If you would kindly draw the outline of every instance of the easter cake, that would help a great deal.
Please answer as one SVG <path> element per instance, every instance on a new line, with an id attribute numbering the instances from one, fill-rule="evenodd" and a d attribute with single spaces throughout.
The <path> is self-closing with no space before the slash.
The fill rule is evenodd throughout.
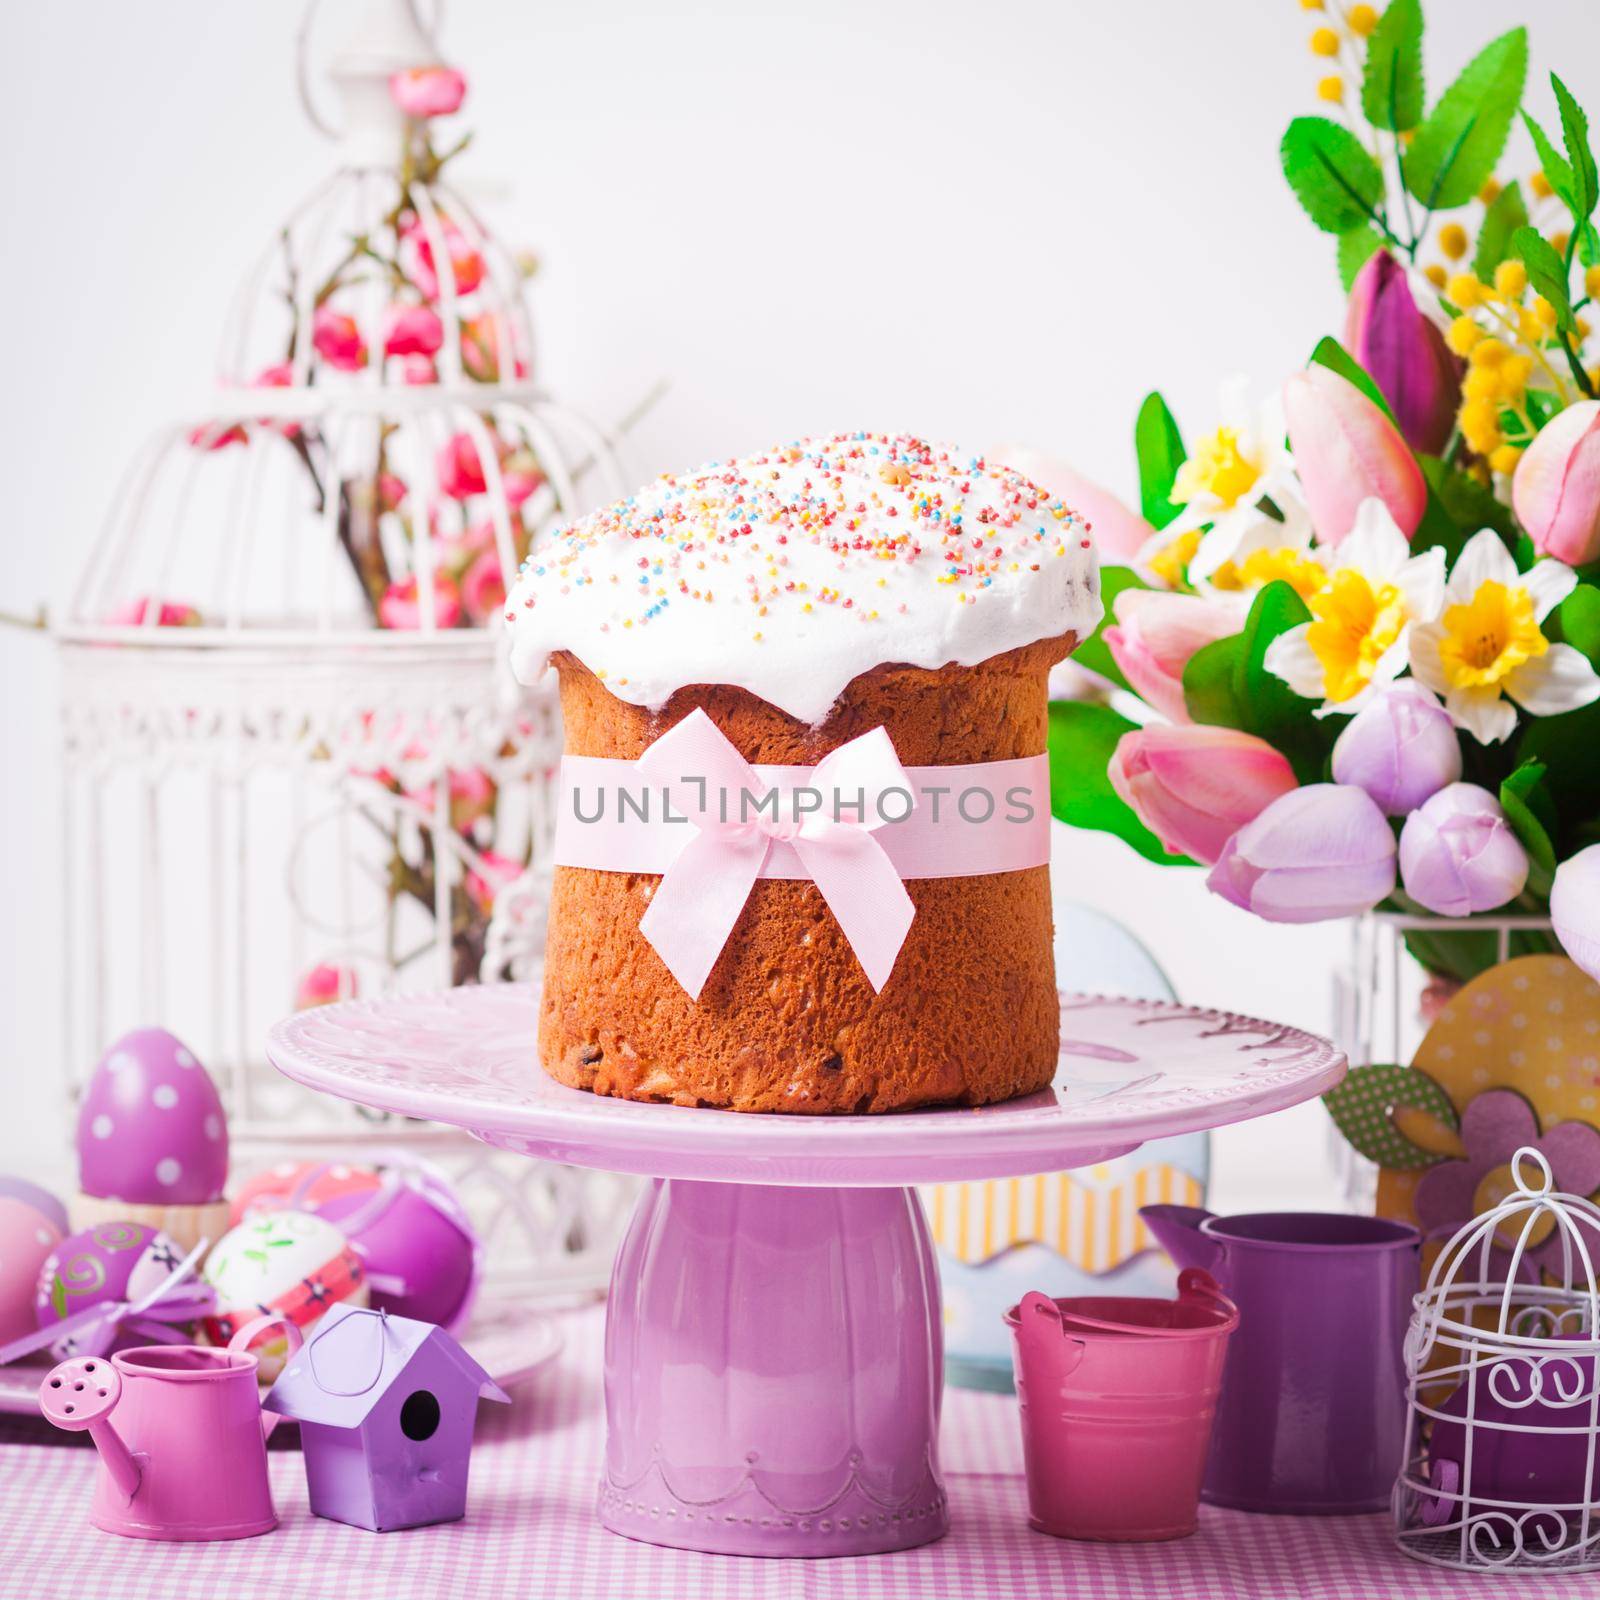
<path id="1" fill-rule="evenodd" d="M 658 482 L 542 541 L 506 603 L 513 669 L 524 683 L 557 668 L 568 757 L 635 762 L 675 725 L 702 712 L 745 761 L 766 769 L 813 767 L 842 746 L 883 729 L 905 770 L 1029 762 L 1042 774 L 1049 672 L 1099 621 L 1096 557 L 1083 519 L 1015 472 L 966 453 L 905 437 L 852 434 L 794 444 Z M 801 875 L 757 877 L 697 994 L 688 991 L 641 928 L 662 873 L 557 864 L 552 887 L 539 1030 L 540 1059 L 556 1080 L 601 1094 L 750 1111 L 864 1114 L 932 1104 L 984 1104 L 1035 1091 L 1051 1081 L 1059 1048 L 1044 797 L 1034 789 L 1045 851 L 1020 870 L 963 869 L 964 876 L 904 875 L 909 922 L 885 981 L 876 984 L 818 886 Z"/>

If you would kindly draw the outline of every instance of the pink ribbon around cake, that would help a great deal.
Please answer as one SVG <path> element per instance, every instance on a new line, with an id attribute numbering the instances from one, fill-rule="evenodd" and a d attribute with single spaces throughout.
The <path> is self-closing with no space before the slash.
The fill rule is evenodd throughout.
<path id="1" fill-rule="evenodd" d="M 882 726 L 839 746 L 814 767 L 751 765 L 704 712 L 697 709 L 662 736 L 636 761 L 566 755 L 553 856 L 556 866 L 658 874 L 663 878 L 638 926 L 687 994 L 697 999 L 758 877 L 814 881 L 876 992 L 886 983 L 915 916 L 907 879 L 985 875 L 1046 865 L 1049 858 L 1049 778 L 1045 756 L 956 766 L 903 768 Z"/>

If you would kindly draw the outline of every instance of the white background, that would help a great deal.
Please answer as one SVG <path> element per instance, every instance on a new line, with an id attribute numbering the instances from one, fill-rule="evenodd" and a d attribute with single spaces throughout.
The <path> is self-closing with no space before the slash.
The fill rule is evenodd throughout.
<path id="1" fill-rule="evenodd" d="M 1051 451 L 1132 496 L 1131 418 L 1147 388 L 1162 386 L 1190 437 L 1212 425 L 1216 383 L 1231 371 L 1278 382 L 1342 316 L 1330 242 L 1301 217 L 1277 170 L 1276 144 L 1291 115 L 1314 110 L 1309 16 L 1292 0 L 1116 0 L 1112 3 L 852 3 L 673 5 L 453 0 L 441 42 L 473 82 L 463 122 L 479 131 L 467 164 L 504 236 L 544 258 L 535 290 L 540 376 L 586 410 L 616 414 L 662 374 L 674 387 L 633 441 L 634 475 L 838 428 L 905 429 L 979 448 L 1014 439 Z M 164 0 L 160 4 L 16 7 L 0 65 L 7 150 L 0 215 L 0 327 L 4 336 L 1 608 L 19 613 L 60 597 L 94 544 L 118 471 L 152 426 L 201 398 L 229 295 L 277 221 L 325 172 L 330 155 L 293 100 L 294 4 Z M 6 766 L 0 801 L 5 893 L 0 1008 L 6 1022 L 0 1168 L 47 1176 L 65 1164 L 59 1094 L 55 679 L 47 642 L 0 628 Z M 1343 928 L 1274 929 L 1209 898 L 1197 875 L 1148 868 L 1113 839 L 1061 831 L 1056 855 L 1061 890 L 1120 914 L 1166 965 L 1183 997 L 1324 1028 Z M 1554 120 L 1543 75 L 1552 65 L 1600 110 L 1600 21 L 1578 0 L 1432 0 L 1428 58 L 1430 98 L 1476 49 L 1520 15 L 1533 32 L 1532 104 Z M 1317 1106 L 1218 1134 L 1218 1200 L 1335 1203 Z"/>

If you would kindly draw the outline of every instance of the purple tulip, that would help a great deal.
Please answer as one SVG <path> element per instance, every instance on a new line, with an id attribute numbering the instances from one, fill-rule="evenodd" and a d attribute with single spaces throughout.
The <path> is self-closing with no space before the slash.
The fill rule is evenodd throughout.
<path id="1" fill-rule="evenodd" d="M 1211 890 L 1232 903 L 1272 922 L 1309 922 L 1350 916 L 1372 908 L 1392 892 L 1395 880 L 1395 843 L 1392 829 L 1374 801 L 1360 788 L 1331 783 L 1300 787 L 1274 801 L 1227 842 L 1207 881 Z"/>
<path id="2" fill-rule="evenodd" d="M 1332 754 L 1332 773 L 1336 783 L 1353 785 L 1365 791 L 1388 816 L 1402 816 L 1416 809 L 1441 789 L 1462 777 L 1461 745 L 1452 720 L 1437 699 L 1419 684 L 1407 679 L 1373 699 L 1351 721 L 1337 739 Z"/>
<path id="3" fill-rule="evenodd" d="M 1386 250 L 1377 250 L 1362 267 L 1353 283 L 1347 307 L 1344 345 L 1377 384 L 1390 405 L 1404 438 L 1414 451 L 1439 454 L 1450 437 L 1459 404 L 1462 364 L 1448 349 L 1441 331 L 1416 305 L 1404 267 Z"/>
<path id="4" fill-rule="evenodd" d="M 1589 846 L 1558 866 L 1550 896 L 1550 912 L 1555 931 L 1567 953 L 1578 966 L 1592 977 L 1600 981 L 1600 844 Z"/>
<path id="5" fill-rule="evenodd" d="M 1457 782 L 1441 789 L 1407 819 L 1401 834 L 1399 853 L 1402 880 L 1407 894 L 1427 909 L 1442 916 L 1461 917 L 1497 909 L 1521 893 L 1528 875 L 1529 859 L 1493 794 L 1475 785 Z"/>

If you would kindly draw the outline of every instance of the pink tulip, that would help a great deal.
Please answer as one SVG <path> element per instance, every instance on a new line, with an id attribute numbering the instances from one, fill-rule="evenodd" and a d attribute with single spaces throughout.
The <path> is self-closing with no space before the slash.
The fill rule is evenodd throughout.
<path id="1" fill-rule="evenodd" d="M 1290 443 L 1317 539 L 1324 546 L 1336 545 L 1351 531 L 1359 505 L 1368 498 L 1380 498 L 1407 540 L 1413 536 L 1425 510 L 1427 492 L 1422 473 L 1400 433 L 1377 406 L 1345 378 L 1318 363 L 1285 381 L 1283 401 Z"/>
<path id="2" fill-rule="evenodd" d="M 397 358 L 397 369 L 400 380 L 403 384 L 412 386 L 433 384 L 438 381 L 437 367 L 432 358 L 421 354 L 412 354 Z"/>
<path id="3" fill-rule="evenodd" d="M 482 552 L 468 569 L 461 585 L 462 601 L 469 619 L 480 626 L 505 604 L 506 588 L 497 551 L 491 548 Z"/>
<path id="4" fill-rule="evenodd" d="M 477 445 L 469 434 L 458 431 L 439 452 L 436 465 L 440 491 L 448 497 L 460 500 L 486 492 L 486 478 Z"/>
<path id="5" fill-rule="evenodd" d="M 491 851 L 481 851 L 479 855 L 479 865 L 467 873 L 465 883 L 467 893 L 484 914 L 491 912 L 497 895 L 518 878 L 525 870 L 523 862 Z"/>
<path id="6" fill-rule="evenodd" d="M 390 308 L 386 321 L 385 354 L 391 356 L 433 356 L 443 344 L 443 326 L 436 312 L 425 306 L 396 304 Z"/>
<path id="7" fill-rule="evenodd" d="M 520 508 L 545 481 L 542 473 L 535 467 L 519 466 L 508 460 L 502 471 L 502 490 L 508 506 L 513 510 Z"/>
<path id="8" fill-rule="evenodd" d="M 1567 953 L 1583 971 L 1600 982 L 1600 843 L 1583 849 L 1558 866 L 1550 896 L 1550 912 L 1555 931 Z"/>
<path id="9" fill-rule="evenodd" d="M 396 511 L 405 499 L 407 494 L 407 486 L 403 480 L 393 473 L 383 472 L 378 477 L 378 498 L 381 509 L 387 512 Z"/>
<path id="10" fill-rule="evenodd" d="M 1205 645 L 1239 632 L 1244 620 L 1236 606 L 1197 596 L 1126 588 L 1112 602 L 1116 624 L 1105 629 L 1103 637 L 1115 661 L 1133 690 L 1159 713 L 1176 723 L 1189 722 L 1182 686 L 1182 670 L 1194 654 Z"/>
<path id="11" fill-rule="evenodd" d="M 1417 308 L 1405 268 L 1386 249 L 1376 251 L 1356 276 L 1348 303 L 1344 342 L 1346 349 L 1374 380 L 1389 403 L 1406 441 L 1417 453 L 1439 454 L 1450 437 L 1460 398 L 1462 362 L 1449 351 L 1440 328 Z"/>
<path id="12" fill-rule="evenodd" d="M 139 626 L 145 624 L 152 604 L 158 605 L 154 626 L 165 627 L 182 627 L 199 626 L 203 620 L 197 609 L 187 604 L 167 601 L 153 602 L 150 597 L 140 597 L 122 603 L 106 616 L 105 623 L 121 626 Z"/>
<path id="13" fill-rule="evenodd" d="M 1080 474 L 1062 460 L 1022 447 L 1009 445 L 991 453 L 991 459 L 1014 470 L 1085 518 L 1101 562 L 1108 564 L 1131 565 L 1155 530 L 1145 519 L 1126 506 L 1117 496 Z"/>
<path id="14" fill-rule="evenodd" d="M 1215 862 L 1230 837 L 1274 801 L 1296 788 L 1296 778 L 1287 760 L 1263 740 L 1235 730 L 1207 725 L 1152 725 L 1123 734 L 1109 765 L 1111 786 L 1170 851 L 1207 864 Z"/>
<path id="15" fill-rule="evenodd" d="M 394 73 L 389 80 L 390 93 L 395 103 L 407 117 L 420 120 L 455 113 L 463 102 L 467 87 L 465 78 L 459 71 L 442 65 L 407 69 Z"/>
<path id="16" fill-rule="evenodd" d="M 302 1011 L 340 1000 L 356 997 L 359 992 L 359 980 L 355 969 L 346 965 L 323 963 L 313 967 L 303 974 L 297 985 L 294 1003 L 294 1010 Z"/>
<path id="17" fill-rule="evenodd" d="M 1376 906 L 1394 890 L 1396 846 L 1392 830 L 1378 807 L 1362 789 L 1342 785 L 1320 784 L 1302 787 L 1274 801 L 1227 842 L 1206 882 L 1222 898 L 1271 922 L 1300 923 L 1352 916 Z"/>
<path id="18" fill-rule="evenodd" d="M 354 371 L 366 366 L 367 352 L 355 319 L 324 304 L 315 313 L 313 319 L 313 347 L 329 365 L 341 371 Z"/>
<path id="19" fill-rule="evenodd" d="M 1497 909 L 1521 893 L 1528 875 L 1529 859 L 1493 794 L 1475 785 L 1457 781 L 1440 790 L 1407 818 L 1399 842 L 1399 863 L 1406 894 L 1437 915 L 1456 918 Z"/>
<path id="20" fill-rule="evenodd" d="M 1362 788 L 1388 816 L 1405 816 L 1462 775 L 1461 743 L 1451 717 L 1434 696 L 1408 678 L 1371 700 L 1350 722 L 1336 740 L 1332 754 L 1332 772 L 1335 782 Z"/>
<path id="21" fill-rule="evenodd" d="M 424 626 L 422 605 L 416 577 L 390 583 L 379 603 L 379 620 L 382 627 L 399 630 L 415 630 Z M 434 601 L 434 627 L 441 630 L 455 626 L 459 622 L 462 612 L 459 591 L 454 581 L 443 572 L 435 572 L 432 582 Z"/>
<path id="22" fill-rule="evenodd" d="M 443 237 L 455 294 L 461 296 L 471 293 L 484 279 L 486 268 L 482 257 L 453 222 L 441 217 L 438 230 Z M 412 258 L 409 273 L 412 281 L 428 300 L 437 299 L 441 291 L 430 232 L 417 217 L 403 230 L 402 239 L 408 246 Z"/>
<path id="23" fill-rule="evenodd" d="M 1539 432 L 1516 467 L 1512 488 L 1513 507 L 1538 552 L 1575 567 L 1600 559 L 1600 400 L 1588 400 L 1572 405 L 1552 418 Z"/>

